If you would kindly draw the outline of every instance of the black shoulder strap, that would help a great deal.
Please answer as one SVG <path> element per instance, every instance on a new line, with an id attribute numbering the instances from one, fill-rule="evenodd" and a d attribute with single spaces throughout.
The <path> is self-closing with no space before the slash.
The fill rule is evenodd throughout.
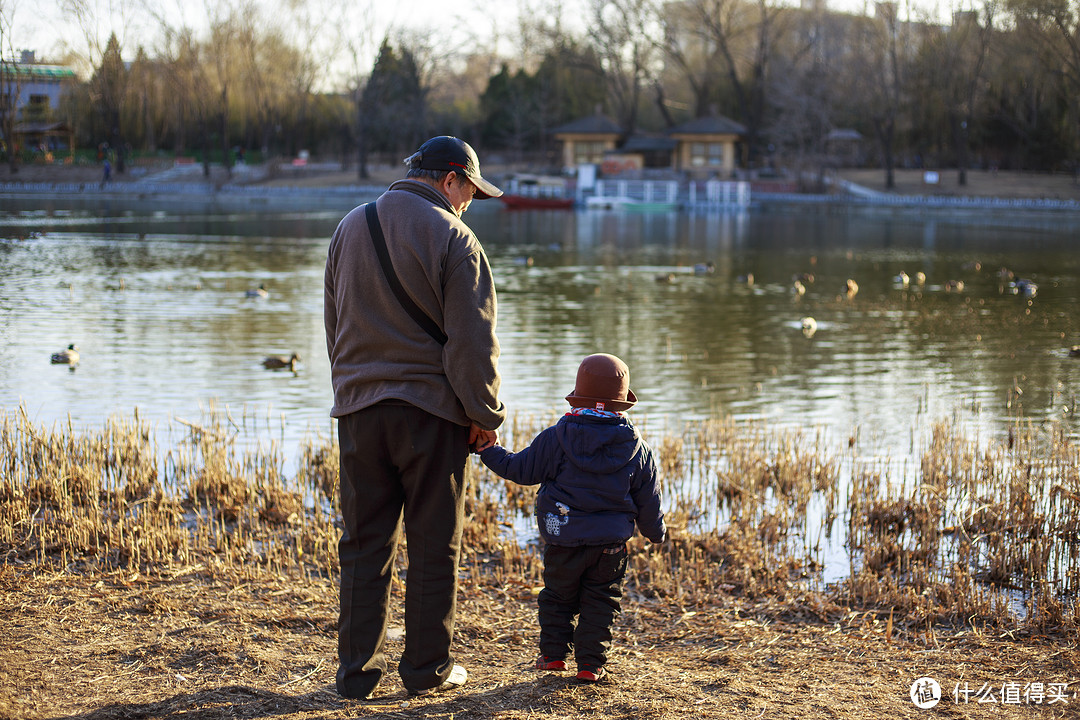
<path id="1" fill-rule="evenodd" d="M 388 251 L 377 213 L 375 202 L 371 201 L 365 206 L 365 213 L 371 237 L 385 277 L 393 292 L 401 305 L 416 322 L 437 342 L 441 345 L 445 345 L 448 338 L 435 322 L 416 305 L 403 288 L 394 270 Z"/>

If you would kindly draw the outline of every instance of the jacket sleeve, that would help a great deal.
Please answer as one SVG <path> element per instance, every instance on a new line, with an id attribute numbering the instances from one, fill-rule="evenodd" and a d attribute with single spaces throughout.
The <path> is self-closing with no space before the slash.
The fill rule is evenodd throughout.
<path id="1" fill-rule="evenodd" d="M 500 446 L 496 445 L 481 451 L 480 456 L 483 463 L 496 475 L 522 485 L 536 485 L 552 478 L 550 469 L 551 465 L 546 447 L 554 437 L 550 428 L 538 434 L 530 446 L 517 453 L 513 453 Z"/>
<path id="2" fill-rule="evenodd" d="M 631 497 L 638 510 L 636 521 L 639 531 L 652 542 L 659 543 L 664 541 L 667 533 L 657 469 L 653 452 L 646 447 L 644 451 L 642 466 L 631 490 Z"/>
<path id="3" fill-rule="evenodd" d="M 497 302 L 494 281 L 486 256 L 477 244 L 477 249 L 454 267 L 449 269 L 444 288 L 444 327 L 448 340 L 444 348 L 444 366 L 446 375 L 471 422 L 487 430 L 494 430 L 502 424 L 506 415 L 505 405 L 498 398 L 501 381 L 497 366 L 500 350 L 495 332 L 497 319 Z"/>
<path id="4" fill-rule="evenodd" d="M 336 273 L 337 249 L 341 241 L 340 236 L 343 231 L 342 227 L 343 223 L 339 223 L 328 248 L 324 276 L 324 325 L 328 356 L 332 363 L 334 355 L 334 345 L 337 335 L 337 325 L 338 319 L 336 301 Z"/>

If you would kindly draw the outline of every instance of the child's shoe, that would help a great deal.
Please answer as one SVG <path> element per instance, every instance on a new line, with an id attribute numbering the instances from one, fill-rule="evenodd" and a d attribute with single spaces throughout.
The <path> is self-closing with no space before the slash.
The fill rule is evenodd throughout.
<path id="1" fill-rule="evenodd" d="M 543 671 L 562 671 L 566 670 L 566 665 L 565 660 L 546 656 L 540 656 L 535 663 L 535 669 Z"/>
<path id="2" fill-rule="evenodd" d="M 601 666 L 597 667 L 593 666 L 581 666 L 576 676 L 577 680 L 584 682 L 595 683 L 601 680 L 606 674 L 606 670 Z"/>

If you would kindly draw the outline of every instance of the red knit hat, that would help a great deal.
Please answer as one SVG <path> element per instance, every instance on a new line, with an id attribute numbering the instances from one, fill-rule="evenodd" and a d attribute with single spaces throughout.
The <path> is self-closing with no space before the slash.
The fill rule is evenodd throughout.
<path id="1" fill-rule="evenodd" d="M 581 407 L 618 412 L 627 410 L 637 402 L 637 398 L 629 386 L 629 368 L 619 357 L 601 353 L 588 356 L 581 363 L 577 373 L 575 389 L 565 398 L 572 407 Z"/>

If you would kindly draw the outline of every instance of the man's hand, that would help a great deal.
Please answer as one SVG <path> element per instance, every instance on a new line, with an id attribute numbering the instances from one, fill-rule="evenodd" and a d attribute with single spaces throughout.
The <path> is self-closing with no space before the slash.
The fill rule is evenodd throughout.
<path id="1" fill-rule="evenodd" d="M 470 425 L 469 436 L 469 447 L 474 452 L 479 452 L 496 444 L 498 440 L 498 434 L 496 430 L 485 430 L 474 423 Z"/>

